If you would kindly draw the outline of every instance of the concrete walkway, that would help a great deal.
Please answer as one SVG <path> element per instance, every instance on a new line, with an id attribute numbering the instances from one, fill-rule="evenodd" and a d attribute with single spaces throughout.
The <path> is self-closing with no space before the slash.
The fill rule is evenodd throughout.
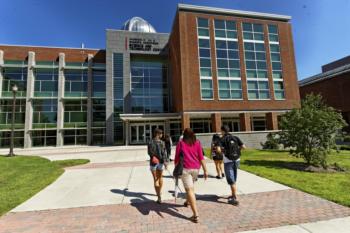
<path id="1" fill-rule="evenodd" d="M 27 201 L 18 206 L 0 219 L 0 232 L 136 232 L 237 232 L 251 230 L 255 232 L 294 232 L 298 233 L 349 232 L 350 227 L 350 209 L 279 184 L 244 171 L 239 170 L 238 187 L 241 204 L 238 208 L 227 204 L 227 197 L 229 190 L 225 180 L 216 180 L 214 164 L 209 160 L 207 164 L 211 177 L 205 181 L 201 177 L 196 184 L 196 190 L 201 220 L 201 224 L 193 224 L 187 220 L 191 214 L 190 210 L 182 206 L 183 200 L 181 195 L 175 204 L 173 195 L 174 183 L 168 171 L 164 172 L 163 200 L 165 204 L 159 205 L 153 201 L 157 199 L 154 194 L 153 181 L 149 169 L 145 146 L 123 148 L 109 147 L 69 147 L 61 149 L 29 150 L 20 153 L 30 155 L 40 155 L 51 160 L 82 158 L 90 159 L 92 163 L 66 169 L 65 173 L 53 183 Z M 160 222 L 168 223 L 166 227 L 161 228 L 155 223 Z M 173 171 L 172 164 L 168 170 Z"/>

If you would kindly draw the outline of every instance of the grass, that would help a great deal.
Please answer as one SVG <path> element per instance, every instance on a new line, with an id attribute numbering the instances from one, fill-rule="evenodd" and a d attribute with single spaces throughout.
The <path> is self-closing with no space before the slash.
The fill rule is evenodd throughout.
<path id="1" fill-rule="evenodd" d="M 0 156 L 0 216 L 22 203 L 53 182 L 64 172 L 64 167 L 87 163 L 90 161 L 85 159 L 54 161 L 52 162 L 44 158 L 33 156 L 26 156 L 6 157 Z"/>
<path id="2" fill-rule="evenodd" d="M 288 152 L 282 151 L 252 150 L 247 150 L 242 152 L 241 163 L 241 169 L 269 179 L 277 182 L 332 201 L 350 207 L 350 151 L 342 151 L 339 153 L 333 152 L 329 157 L 329 164 L 336 163 L 347 170 L 346 172 L 328 173 L 315 173 L 293 170 L 286 167 L 287 164 L 296 163 L 304 163 L 302 159 L 291 156 Z M 210 151 L 206 150 L 206 155 L 208 155 Z"/>

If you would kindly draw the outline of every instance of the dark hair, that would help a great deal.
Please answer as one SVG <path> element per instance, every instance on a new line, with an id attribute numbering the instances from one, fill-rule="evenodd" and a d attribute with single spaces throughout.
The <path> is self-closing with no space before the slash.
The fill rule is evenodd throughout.
<path id="1" fill-rule="evenodd" d="M 164 136 L 164 140 L 166 141 L 170 141 L 170 135 L 166 134 Z"/>
<path id="2" fill-rule="evenodd" d="M 212 141 L 219 141 L 220 140 L 220 136 L 218 134 L 214 134 L 212 138 Z"/>
<path id="3" fill-rule="evenodd" d="M 153 133 L 153 137 L 154 139 L 157 135 L 161 135 L 163 132 L 161 129 L 157 128 L 155 129 L 154 129 Z"/>
<path id="4" fill-rule="evenodd" d="M 191 145 L 192 145 L 196 142 L 196 138 L 195 134 L 192 130 L 191 128 L 186 128 L 183 133 L 183 140 L 186 144 Z"/>
<path id="5" fill-rule="evenodd" d="M 229 133 L 230 131 L 230 129 L 228 125 L 223 125 L 221 128 L 221 130 L 225 133 Z"/>

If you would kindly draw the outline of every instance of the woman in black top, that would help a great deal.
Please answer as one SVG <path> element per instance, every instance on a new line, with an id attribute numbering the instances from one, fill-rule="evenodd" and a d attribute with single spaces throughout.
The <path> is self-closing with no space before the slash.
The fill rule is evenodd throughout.
<path id="1" fill-rule="evenodd" d="M 161 204 L 161 191 L 163 184 L 163 179 L 162 177 L 164 166 L 166 167 L 167 166 L 168 158 L 166 151 L 164 142 L 161 139 L 163 133 L 161 129 L 155 129 L 153 133 L 153 138 L 148 144 L 148 154 L 150 157 L 150 168 L 154 181 L 154 186 L 158 199 L 157 198 L 157 203 Z"/>
<path id="2" fill-rule="evenodd" d="M 223 156 L 221 139 L 220 135 L 216 134 L 214 134 L 212 138 L 211 147 L 211 156 L 214 161 L 217 173 L 217 174 L 216 178 L 219 179 L 223 178 L 225 175 L 224 176 L 223 161 Z"/>
<path id="3" fill-rule="evenodd" d="M 171 137 L 167 134 L 165 134 L 163 138 L 162 138 L 165 144 L 165 146 L 167 154 L 169 160 L 172 161 L 171 156 L 171 152 L 172 142 Z"/>

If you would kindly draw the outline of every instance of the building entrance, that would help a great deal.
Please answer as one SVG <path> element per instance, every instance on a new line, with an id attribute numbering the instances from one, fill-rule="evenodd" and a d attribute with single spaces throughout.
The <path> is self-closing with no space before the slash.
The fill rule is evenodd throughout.
<path id="1" fill-rule="evenodd" d="M 158 128 L 164 131 L 164 123 L 131 123 L 129 128 L 130 136 L 130 144 L 146 144 L 152 137 L 153 131 L 157 128 Z"/>

